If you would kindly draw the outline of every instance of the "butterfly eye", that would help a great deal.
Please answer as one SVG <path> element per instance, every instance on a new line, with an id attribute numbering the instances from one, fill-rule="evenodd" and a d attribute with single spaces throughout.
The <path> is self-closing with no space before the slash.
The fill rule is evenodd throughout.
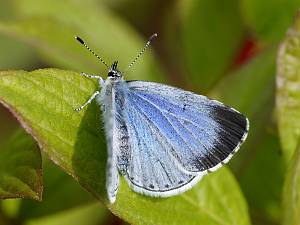
<path id="1" fill-rule="evenodd" d="M 109 71 L 108 73 L 108 77 L 115 77 L 117 73 L 114 71 Z"/>

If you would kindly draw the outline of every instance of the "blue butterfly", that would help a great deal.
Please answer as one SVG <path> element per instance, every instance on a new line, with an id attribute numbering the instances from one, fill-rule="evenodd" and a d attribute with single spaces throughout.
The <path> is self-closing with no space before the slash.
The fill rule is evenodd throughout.
<path id="1" fill-rule="evenodd" d="M 102 91 L 96 91 L 86 103 L 76 110 L 81 110 L 94 99 L 102 106 L 107 143 L 108 155 L 106 178 L 106 186 L 108 198 L 111 203 L 115 202 L 119 184 L 119 173 L 123 175 L 129 185 L 135 192 L 154 197 L 169 197 L 186 191 L 194 186 L 205 174 L 216 170 L 229 161 L 245 140 L 249 129 L 249 122 L 247 118 L 236 110 L 217 101 L 188 91 L 162 84 L 143 81 L 125 81 L 122 74 L 117 68 L 117 61 L 109 67 L 100 57 L 91 50 L 81 38 L 74 37 L 99 59 L 108 69 L 108 75 L 106 81 L 102 77 L 81 73 L 86 77 L 98 79 Z M 147 48 L 157 35 L 153 34 L 143 49 L 129 66 L 129 69 Z"/>

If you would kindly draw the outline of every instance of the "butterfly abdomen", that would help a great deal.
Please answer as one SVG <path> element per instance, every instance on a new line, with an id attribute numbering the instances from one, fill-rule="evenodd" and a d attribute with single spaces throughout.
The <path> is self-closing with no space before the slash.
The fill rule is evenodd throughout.
<path id="1" fill-rule="evenodd" d="M 116 132 L 114 132 L 116 129 L 116 119 L 115 96 L 115 92 L 114 83 L 109 79 L 107 79 L 102 87 L 100 96 L 97 103 L 103 104 L 104 108 L 103 113 L 102 111 L 103 116 L 106 138 L 108 154 L 106 176 L 106 187 L 109 200 L 112 204 L 115 200 L 118 189 L 119 183 L 119 176 L 117 166 L 117 147 L 118 139 L 116 136 Z"/>

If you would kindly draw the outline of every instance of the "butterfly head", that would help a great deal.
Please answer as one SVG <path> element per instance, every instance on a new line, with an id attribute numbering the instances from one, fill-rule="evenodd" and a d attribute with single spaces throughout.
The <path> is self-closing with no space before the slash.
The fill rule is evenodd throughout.
<path id="1" fill-rule="evenodd" d="M 109 69 L 108 74 L 108 78 L 113 79 L 117 79 L 122 77 L 122 74 L 121 73 L 117 68 L 118 61 L 115 61 Z"/>

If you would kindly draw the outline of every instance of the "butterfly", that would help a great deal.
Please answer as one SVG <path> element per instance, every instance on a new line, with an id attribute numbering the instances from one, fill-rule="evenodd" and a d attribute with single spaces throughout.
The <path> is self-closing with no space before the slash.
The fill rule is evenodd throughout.
<path id="1" fill-rule="evenodd" d="M 163 84 L 145 81 L 124 81 L 123 74 L 117 69 L 118 61 L 113 62 L 112 66 L 108 66 L 103 59 L 93 52 L 81 38 L 77 36 L 75 38 L 99 59 L 108 69 L 107 80 L 95 75 L 81 74 L 86 77 L 98 79 L 101 90 L 94 93 L 85 104 L 75 110 L 80 111 L 95 99 L 102 107 L 103 118 L 107 144 L 108 154 L 106 174 L 106 186 L 108 198 L 111 204 L 115 202 L 119 186 L 119 174 L 122 174 L 133 191 L 152 197 L 169 197 L 185 192 L 191 188 L 205 175 L 216 170 L 229 161 L 245 140 L 249 129 L 249 121 L 246 117 L 236 110 L 219 102 L 197 94 Z M 153 34 L 150 38 L 143 49 L 127 68 L 131 67 L 148 47 L 157 34 Z"/>

